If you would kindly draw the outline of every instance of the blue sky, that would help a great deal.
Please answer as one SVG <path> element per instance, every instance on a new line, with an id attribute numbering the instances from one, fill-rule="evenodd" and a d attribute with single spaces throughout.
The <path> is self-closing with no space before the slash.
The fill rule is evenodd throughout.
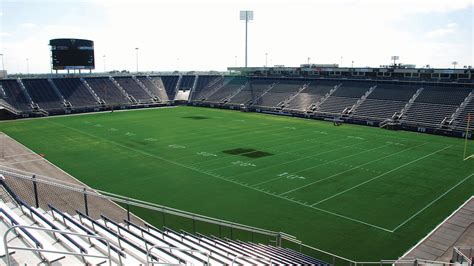
<path id="1" fill-rule="evenodd" d="M 473 31 L 474 17 L 472 0 L 335 0 L 307 1 L 303 0 L 205 1 L 168 0 L 158 1 L 16 1 L 0 0 L 0 53 L 4 54 L 5 67 L 9 73 L 26 73 L 26 58 L 31 73 L 45 73 L 50 71 L 48 40 L 55 38 L 82 38 L 91 39 L 95 42 L 96 58 L 96 71 L 104 71 L 104 54 L 106 70 L 136 70 L 135 47 L 139 47 L 139 69 L 160 71 L 181 70 L 225 70 L 227 66 L 244 65 L 244 24 L 239 19 L 239 10 L 254 9 L 255 19 L 249 26 L 249 66 L 264 66 L 267 52 L 269 65 L 297 66 L 306 62 L 309 56 L 311 63 L 336 63 L 348 66 L 354 61 L 354 66 L 377 66 L 390 63 L 390 55 L 399 55 L 403 63 L 415 64 L 420 67 L 428 64 L 434 67 L 452 67 L 451 62 L 458 61 L 458 67 L 474 64 Z"/>

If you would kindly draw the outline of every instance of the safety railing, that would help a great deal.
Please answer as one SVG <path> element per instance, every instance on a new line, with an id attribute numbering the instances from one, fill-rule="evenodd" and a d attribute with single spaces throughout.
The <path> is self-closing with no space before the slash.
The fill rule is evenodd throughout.
<path id="1" fill-rule="evenodd" d="M 107 259 L 110 266 L 112 265 L 111 248 L 109 241 L 103 237 L 94 235 L 83 234 L 53 229 L 44 228 L 32 226 L 20 225 L 16 225 L 9 227 L 3 236 L 3 242 L 5 250 L 5 255 L 6 265 L 12 265 L 9 250 L 21 250 L 37 252 L 46 253 L 51 253 L 65 255 L 78 256 L 84 258 L 86 257 Z M 9 233 L 17 229 L 25 229 L 36 230 L 46 232 L 57 233 L 71 235 L 88 238 L 100 239 L 106 242 L 107 246 L 107 255 L 97 255 L 65 251 L 51 250 L 36 247 L 36 248 L 25 247 L 21 246 L 9 246 L 8 237 Z"/>
<path id="2" fill-rule="evenodd" d="M 181 251 L 185 252 L 198 253 L 205 255 L 207 258 L 207 265 L 210 265 L 210 254 L 206 252 L 200 250 L 194 249 L 188 249 L 173 247 L 158 245 L 154 245 L 147 250 L 146 259 L 146 265 L 149 266 L 149 265 L 162 264 L 170 265 L 170 263 L 166 262 L 160 263 L 162 262 L 153 262 L 153 259 L 149 260 L 151 257 L 152 252 L 150 252 L 154 249 L 165 249 L 170 250 L 171 253 L 174 250 Z"/>

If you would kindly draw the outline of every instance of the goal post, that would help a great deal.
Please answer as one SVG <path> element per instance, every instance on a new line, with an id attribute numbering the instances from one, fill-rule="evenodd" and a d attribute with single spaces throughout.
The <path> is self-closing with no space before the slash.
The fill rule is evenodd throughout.
<path id="1" fill-rule="evenodd" d="M 470 126 L 471 124 L 471 113 L 468 113 L 467 124 L 466 123 L 465 136 L 464 151 L 463 160 L 473 159 L 474 158 L 474 154 L 472 154 L 468 147 L 469 145 Z"/>

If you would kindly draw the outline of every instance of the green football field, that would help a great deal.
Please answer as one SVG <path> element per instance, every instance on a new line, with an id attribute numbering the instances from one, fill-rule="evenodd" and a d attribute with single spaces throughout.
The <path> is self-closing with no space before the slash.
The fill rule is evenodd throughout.
<path id="1" fill-rule="evenodd" d="M 0 130 L 14 138 L 82 181 L 95 188 L 196 213 L 294 235 L 305 243 L 351 259 L 362 261 L 398 258 L 442 221 L 474 193 L 474 160 L 462 161 L 464 141 L 460 139 L 344 124 L 338 127 L 329 122 L 216 109 L 192 107 L 167 108 L 14 121 L 0 123 Z"/>

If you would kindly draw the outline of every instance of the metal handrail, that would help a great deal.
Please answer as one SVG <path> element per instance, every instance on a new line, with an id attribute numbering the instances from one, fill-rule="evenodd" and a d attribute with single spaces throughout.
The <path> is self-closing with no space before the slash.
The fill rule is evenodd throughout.
<path id="1" fill-rule="evenodd" d="M 51 253 L 69 255 L 84 257 L 103 258 L 108 260 L 110 266 L 112 265 L 112 259 L 110 250 L 110 242 L 105 238 L 101 236 L 83 234 L 71 232 L 64 231 L 62 230 L 50 229 L 38 227 L 22 225 L 14 225 L 16 226 L 9 227 L 3 236 L 3 240 L 5 251 L 6 265 L 11 265 L 10 255 L 8 251 L 10 249 L 22 250 L 42 252 L 47 253 Z M 107 244 L 107 255 L 95 255 L 79 253 L 74 252 L 60 251 L 50 250 L 39 248 L 31 248 L 16 246 L 8 246 L 7 236 L 11 231 L 17 228 L 29 229 L 41 231 L 73 235 L 83 237 L 99 239 L 105 240 Z"/>
<path id="2" fill-rule="evenodd" d="M 454 251 L 456 254 L 461 256 L 464 260 L 466 263 L 467 261 L 468 265 L 472 265 L 473 263 L 472 259 L 471 259 L 460 250 L 463 249 L 470 249 L 472 252 L 472 247 L 453 247 Z M 453 254 L 453 259 L 454 257 L 454 252 Z M 459 261 L 462 263 L 464 261 Z"/>
<path id="3" fill-rule="evenodd" d="M 147 250 L 146 259 L 147 260 L 146 263 L 147 266 L 151 264 L 151 265 L 158 264 L 165 264 L 169 265 L 169 263 L 167 262 L 163 263 L 150 261 L 149 260 L 151 254 L 151 250 L 156 249 L 166 249 L 170 250 L 170 253 L 172 250 L 185 251 L 190 251 L 191 253 L 194 252 L 202 254 L 207 256 L 207 265 L 210 265 L 210 253 L 195 249 L 188 249 L 173 247 L 157 245 L 154 245 Z"/>
<path id="4" fill-rule="evenodd" d="M 268 230 L 237 223 L 210 217 L 208 216 L 197 214 L 168 207 L 161 205 L 140 200 L 104 191 L 82 187 L 64 182 L 59 182 L 52 178 L 39 175 L 35 175 L 34 181 L 38 183 L 42 183 L 62 188 L 68 190 L 109 200 L 139 207 L 170 214 L 186 218 L 195 220 L 233 228 L 243 230 L 250 232 L 257 233 L 274 237 L 278 237 L 281 233 Z M 33 177 L 1 169 L 0 170 L 0 174 L 4 174 L 4 175 L 33 181 Z"/>
<path id="5" fill-rule="evenodd" d="M 232 265 L 234 265 L 236 260 L 239 259 L 247 259 L 245 258 L 252 259 L 258 259 L 262 260 L 263 259 L 265 261 L 269 262 L 269 265 L 272 265 L 272 260 L 273 259 L 264 257 L 258 256 L 237 256 L 233 258 L 231 266 Z"/>

